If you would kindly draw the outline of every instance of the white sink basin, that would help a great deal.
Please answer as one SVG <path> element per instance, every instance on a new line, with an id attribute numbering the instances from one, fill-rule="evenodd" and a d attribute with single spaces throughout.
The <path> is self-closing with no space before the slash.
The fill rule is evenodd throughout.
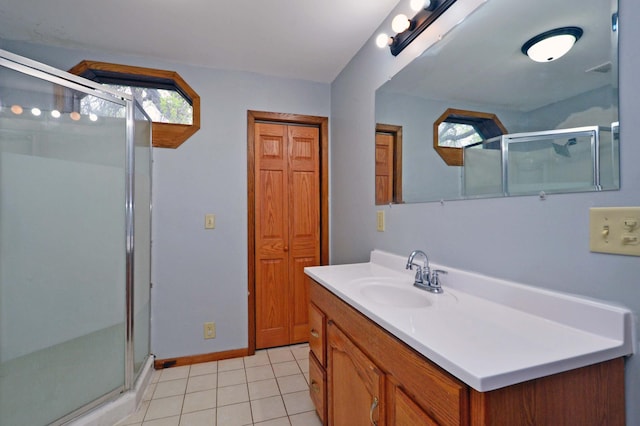
<path id="1" fill-rule="evenodd" d="M 405 308 L 422 308 L 430 306 L 432 303 L 426 293 L 421 293 L 421 290 L 413 288 L 411 283 L 399 282 L 395 279 L 373 279 L 357 280 L 357 291 L 362 298 L 381 305 Z"/>

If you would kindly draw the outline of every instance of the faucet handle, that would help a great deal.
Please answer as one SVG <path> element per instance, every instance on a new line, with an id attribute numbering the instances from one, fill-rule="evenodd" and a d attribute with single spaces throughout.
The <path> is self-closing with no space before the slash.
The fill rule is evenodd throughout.
<path id="1" fill-rule="evenodd" d="M 432 280 L 431 285 L 434 287 L 440 287 L 439 273 L 440 274 L 447 274 L 448 272 L 444 270 L 436 269 L 432 271 Z"/>

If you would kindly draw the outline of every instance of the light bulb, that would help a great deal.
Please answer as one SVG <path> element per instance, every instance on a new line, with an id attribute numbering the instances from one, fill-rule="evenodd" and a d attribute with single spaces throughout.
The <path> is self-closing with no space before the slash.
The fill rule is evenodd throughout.
<path id="1" fill-rule="evenodd" d="M 75 121 L 76 121 L 80 120 L 81 116 L 78 112 L 75 111 L 70 113 L 70 118 Z"/>
<path id="2" fill-rule="evenodd" d="M 31 111 L 32 115 L 36 116 L 40 116 L 41 114 L 41 110 L 39 108 L 35 107 L 31 109 Z"/>
<path id="3" fill-rule="evenodd" d="M 98 116 L 94 113 L 90 113 L 89 115 L 89 119 L 94 122 L 98 120 Z"/>
<path id="4" fill-rule="evenodd" d="M 11 108 L 12 113 L 19 115 L 23 113 L 23 108 L 19 105 L 12 105 Z"/>
<path id="5" fill-rule="evenodd" d="M 383 48 L 389 46 L 390 42 L 390 39 L 388 35 L 384 33 L 382 33 L 377 36 L 376 40 L 376 44 L 379 48 Z"/>
<path id="6" fill-rule="evenodd" d="M 393 31 L 397 33 L 401 33 L 408 29 L 410 26 L 410 22 L 408 18 L 405 14 L 398 14 L 392 21 L 392 27 Z"/>
<path id="7" fill-rule="evenodd" d="M 431 6 L 431 1 L 429 0 L 411 0 L 410 5 L 411 9 L 416 12 L 417 12 L 423 9 L 427 9 Z"/>
<path id="8" fill-rule="evenodd" d="M 61 113 L 57 110 L 52 110 L 50 113 L 53 118 L 59 118 L 61 115 Z"/>

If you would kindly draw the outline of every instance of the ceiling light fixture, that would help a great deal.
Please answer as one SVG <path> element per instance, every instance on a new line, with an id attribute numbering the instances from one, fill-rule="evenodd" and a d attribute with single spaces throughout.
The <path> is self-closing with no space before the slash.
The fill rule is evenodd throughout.
<path id="1" fill-rule="evenodd" d="M 574 44 L 579 40 L 583 33 L 582 29 L 578 27 L 563 27 L 547 31 L 536 36 L 527 41 L 521 48 L 522 53 L 526 55 L 536 62 L 550 62 L 560 58 L 570 51 Z"/>
<path id="2" fill-rule="evenodd" d="M 410 18 L 406 15 L 402 13 L 395 16 L 392 21 L 391 26 L 396 35 L 391 37 L 384 33 L 379 34 L 375 40 L 376 44 L 379 48 L 390 47 L 392 55 L 396 56 L 453 4 L 457 1 L 455 0 L 410 0 L 410 5 L 411 9 L 417 12 L 413 18 Z"/>

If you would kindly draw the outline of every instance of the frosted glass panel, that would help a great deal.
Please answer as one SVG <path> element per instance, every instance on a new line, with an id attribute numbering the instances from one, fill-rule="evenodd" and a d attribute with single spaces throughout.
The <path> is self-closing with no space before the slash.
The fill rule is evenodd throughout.
<path id="1" fill-rule="evenodd" d="M 482 144 L 466 148 L 464 151 L 464 166 L 463 170 L 464 184 L 464 191 L 463 195 L 466 197 L 480 197 L 499 196 L 503 194 L 502 183 L 501 151 L 499 148 L 499 139 L 496 148 L 489 148 Z"/>
<path id="2" fill-rule="evenodd" d="M 541 132 L 534 136 L 519 137 L 518 135 L 508 135 L 504 137 L 508 146 L 507 155 L 508 172 L 506 189 L 509 195 L 531 194 L 542 191 L 550 193 L 563 192 L 598 191 L 595 164 L 595 147 L 598 131 L 594 129 L 571 133 L 555 131 Z"/>
<path id="3" fill-rule="evenodd" d="M 133 309 L 134 321 L 134 373 L 137 378 L 144 363 L 150 352 L 150 269 L 151 255 L 150 251 L 151 245 L 151 213 L 150 209 L 151 197 L 151 124 L 140 112 L 136 110 L 135 133 L 135 173 L 134 228 L 135 232 L 134 277 L 134 305 Z"/>
<path id="4" fill-rule="evenodd" d="M 125 259 L 124 205 L 125 195 L 125 119 L 106 117 L 93 110 L 93 116 L 72 114 L 72 110 L 65 107 L 65 101 L 77 95 L 91 97 L 3 67 L 0 71 L 0 425 L 41 425 L 49 423 L 112 391 L 122 389 L 124 383 Z M 124 109 L 122 105 L 113 102 L 112 109 Z"/>
<path id="5" fill-rule="evenodd" d="M 617 123 L 611 127 L 593 126 L 524 133 L 508 134 L 465 147 L 464 152 L 463 180 L 465 197 L 486 197 L 504 195 L 526 195 L 530 194 L 596 191 L 619 188 L 619 156 Z"/>

